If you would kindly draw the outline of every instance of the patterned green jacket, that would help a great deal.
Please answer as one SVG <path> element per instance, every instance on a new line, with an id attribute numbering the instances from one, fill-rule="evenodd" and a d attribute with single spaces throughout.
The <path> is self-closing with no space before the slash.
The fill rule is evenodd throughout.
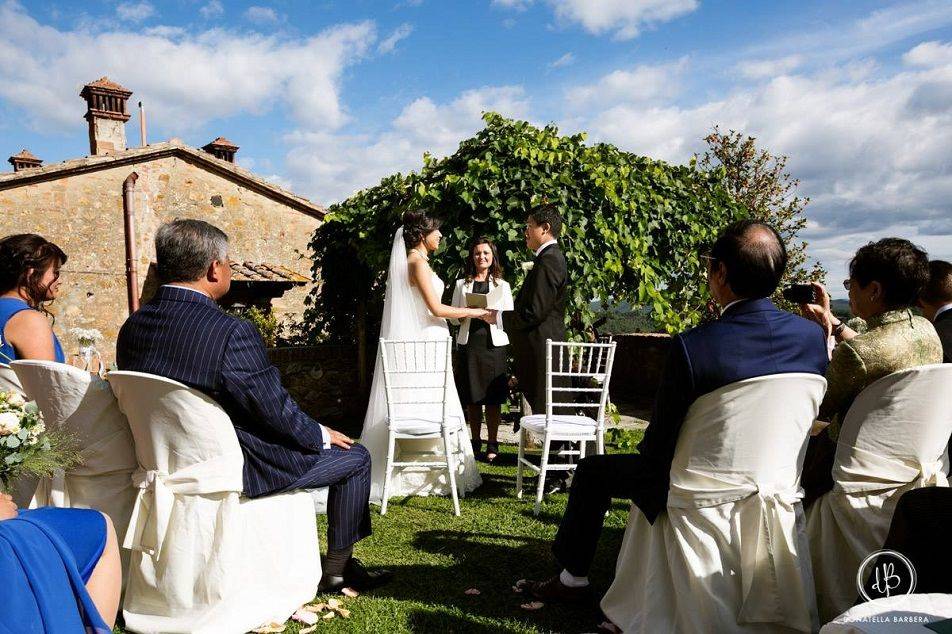
<path id="1" fill-rule="evenodd" d="M 867 320 L 867 331 L 837 345 L 833 352 L 826 376 L 828 387 L 820 409 L 820 418 L 831 421 L 828 431 L 830 438 L 836 442 L 839 434 L 840 425 L 855 397 L 867 386 L 881 377 L 906 368 L 942 362 L 942 346 L 934 327 L 927 319 L 915 315 L 908 309 L 888 311 Z"/>

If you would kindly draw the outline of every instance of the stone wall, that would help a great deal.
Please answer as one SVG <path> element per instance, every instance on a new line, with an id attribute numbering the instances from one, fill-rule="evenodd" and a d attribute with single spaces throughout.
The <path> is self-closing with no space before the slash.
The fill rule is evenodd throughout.
<path id="1" fill-rule="evenodd" d="M 73 327 L 98 328 L 106 337 L 100 349 L 107 362 L 114 359 L 115 337 L 127 314 L 122 198 L 122 182 L 133 170 L 138 173 L 135 198 L 135 217 L 140 291 L 145 282 L 150 261 L 154 260 L 153 236 L 159 224 L 177 217 L 203 219 L 223 229 L 229 235 L 232 260 L 277 263 L 310 277 L 310 262 L 306 257 L 308 243 L 319 220 L 173 155 L 132 165 L 98 170 L 0 191 L 0 235 L 29 232 L 38 233 L 60 245 L 70 257 L 62 273 L 63 284 L 60 297 L 50 308 L 56 317 L 55 329 L 68 353 L 76 351 L 76 345 L 67 332 Z M 300 315 L 309 287 L 297 287 L 273 302 L 278 318 Z"/>
<path id="2" fill-rule="evenodd" d="M 360 393 L 358 382 L 356 346 L 327 345 L 296 348 L 278 348 L 269 350 L 269 356 L 280 372 L 285 386 L 305 412 L 320 422 L 329 424 L 344 433 L 359 436 L 366 407 L 366 396 Z"/>
<path id="3" fill-rule="evenodd" d="M 637 333 L 624 335 L 615 335 L 614 340 L 617 344 L 610 388 L 611 397 L 614 401 L 632 404 L 638 409 L 650 410 L 663 372 L 665 360 L 672 339 L 668 334 L 646 333 Z"/>

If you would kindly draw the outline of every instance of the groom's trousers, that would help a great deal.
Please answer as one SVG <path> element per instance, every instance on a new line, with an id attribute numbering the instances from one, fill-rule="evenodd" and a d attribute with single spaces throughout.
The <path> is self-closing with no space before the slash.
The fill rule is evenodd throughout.
<path id="1" fill-rule="evenodd" d="M 364 446 L 355 444 L 349 449 L 333 446 L 324 449 L 311 469 L 283 491 L 329 487 L 328 510 L 327 546 L 329 550 L 343 550 L 371 534 L 369 500 L 371 477 L 371 456 Z"/>
<path id="2" fill-rule="evenodd" d="M 638 493 L 639 488 L 646 489 L 652 485 L 643 456 L 635 454 L 590 455 L 580 461 L 575 471 L 565 513 L 560 524 L 552 549 L 558 563 L 574 576 L 587 576 L 593 562 L 606 514 L 614 498 L 633 500 L 641 497 Z"/>

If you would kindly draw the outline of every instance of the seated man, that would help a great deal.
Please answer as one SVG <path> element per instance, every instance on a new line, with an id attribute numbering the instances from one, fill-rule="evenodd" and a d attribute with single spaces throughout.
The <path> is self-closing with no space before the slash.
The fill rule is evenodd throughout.
<path id="1" fill-rule="evenodd" d="M 941 341 L 943 352 L 943 362 L 952 364 L 952 263 L 940 260 L 934 260 L 929 263 L 929 280 L 925 287 L 920 293 L 918 304 L 922 311 L 923 316 L 931 321 Z"/>
<path id="2" fill-rule="evenodd" d="M 740 380 L 780 373 L 809 373 L 823 375 L 828 363 L 826 336 L 821 327 L 801 317 L 780 310 L 767 298 L 775 291 L 786 268 L 787 256 L 782 240 L 771 226 L 747 219 L 730 225 L 715 243 L 708 259 L 708 280 L 711 296 L 723 310 L 719 319 L 673 337 L 650 423 L 637 454 L 596 455 L 581 460 L 576 470 L 565 513 L 552 548 L 562 572 L 546 580 L 528 584 L 529 593 L 544 601 L 572 601 L 588 596 L 588 576 L 605 516 L 613 498 L 631 499 L 652 524 L 666 506 L 669 484 L 669 473 L 682 424 L 689 407 L 698 397 Z"/>
<path id="3" fill-rule="evenodd" d="M 329 487 L 327 553 L 319 590 L 368 589 L 389 580 L 390 572 L 369 572 L 352 556 L 353 544 L 371 534 L 369 505 L 371 459 L 366 449 L 342 434 L 317 423 L 303 412 L 282 386 L 278 370 L 270 363 L 262 340 L 253 324 L 224 313 L 216 303 L 230 289 L 231 279 L 227 235 L 210 224 L 196 220 L 177 220 L 160 226 L 155 239 L 158 278 L 162 285 L 153 299 L 125 321 L 117 340 L 118 369 L 154 374 L 175 380 L 208 394 L 220 404 L 232 420 L 244 456 L 243 493 L 251 498 L 297 489 Z"/>

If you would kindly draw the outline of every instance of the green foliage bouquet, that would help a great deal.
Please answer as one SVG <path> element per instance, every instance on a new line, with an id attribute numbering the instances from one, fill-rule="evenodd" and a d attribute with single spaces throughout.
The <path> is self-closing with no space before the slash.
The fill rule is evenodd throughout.
<path id="1" fill-rule="evenodd" d="M 0 392 L 0 483 L 4 489 L 8 490 L 13 482 L 23 475 L 30 475 L 38 477 L 50 476 L 56 469 L 66 469 L 78 462 L 78 455 L 71 447 L 69 440 L 65 435 L 46 430 L 41 412 L 34 402 L 28 402 L 19 394 L 13 391 Z"/>

